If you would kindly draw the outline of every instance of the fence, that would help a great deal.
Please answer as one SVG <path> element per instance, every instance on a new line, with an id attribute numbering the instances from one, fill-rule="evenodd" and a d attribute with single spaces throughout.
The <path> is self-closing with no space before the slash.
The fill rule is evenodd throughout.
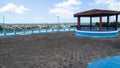
<path id="1" fill-rule="evenodd" d="M 60 32 L 64 32 L 75 31 L 76 28 L 75 27 L 73 28 L 51 28 L 47 29 L 49 28 L 43 29 L 29 29 L 15 30 L 6 30 L 0 31 L 0 37 L 14 36 L 28 35 L 33 34 L 38 34 L 47 33 Z"/>

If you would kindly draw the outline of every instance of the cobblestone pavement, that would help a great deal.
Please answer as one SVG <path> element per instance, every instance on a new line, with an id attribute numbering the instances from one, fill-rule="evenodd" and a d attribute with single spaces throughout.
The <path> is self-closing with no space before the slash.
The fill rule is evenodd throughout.
<path id="1" fill-rule="evenodd" d="M 113 38 L 96 38 L 80 37 L 76 37 L 78 36 L 74 35 L 74 32 L 55 32 L 57 33 L 41 34 L 37 35 L 21 36 L 4 38 L 0 38 L 0 68 L 86 68 L 88 64 L 98 59 L 100 59 L 111 56 L 118 55 L 120 51 L 120 36 Z"/>

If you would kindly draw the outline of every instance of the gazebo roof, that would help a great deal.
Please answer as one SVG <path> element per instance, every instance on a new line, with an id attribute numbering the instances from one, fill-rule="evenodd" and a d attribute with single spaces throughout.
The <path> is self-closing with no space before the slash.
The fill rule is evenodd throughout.
<path id="1" fill-rule="evenodd" d="M 89 10 L 87 11 L 81 12 L 74 14 L 74 17 L 80 17 L 78 16 L 83 17 L 97 17 L 101 15 L 104 16 L 110 16 L 120 14 L 120 11 L 108 10 L 95 9 L 91 9 L 93 10 Z"/>

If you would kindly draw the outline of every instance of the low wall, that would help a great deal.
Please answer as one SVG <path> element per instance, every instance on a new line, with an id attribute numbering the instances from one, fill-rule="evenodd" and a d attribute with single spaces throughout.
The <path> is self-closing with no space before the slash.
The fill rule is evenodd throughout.
<path id="1" fill-rule="evenodd" d="M 75 30 L 75 34 L 78 36 L 82 36 L 91 37 L 101 38 L 106 37 L 115 37 L 119 35 L 118 32 L 118 30 L 114 31 L 87 31 Z"/>
<path id="2" fill-rule="evenodd" d="M 16 30 L 6 30 L 0 31 L 0 37 L 14 36 L 18 36 L 25 35 L 35 34 L 48 33 L 58 32 L 62 32 L 75 31 L 76 28 L 53 28 L 49 29 L 31 29 L 29 30 L 25 29 L 27 30 L 24 29 L 20 31 Z"/>

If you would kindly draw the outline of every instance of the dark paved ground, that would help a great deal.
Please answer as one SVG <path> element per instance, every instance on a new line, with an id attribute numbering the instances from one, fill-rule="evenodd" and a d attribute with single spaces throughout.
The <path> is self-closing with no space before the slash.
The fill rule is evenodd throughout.
<path id="1" fill-rule="evenodd" d="M 119 36 L 115 38 L 103 38 L 105 39 L 99 38 L 100 39 L 96 38 L 80 37 L 75 36 L 73 32 L 68 32 L 64 33 L 60 32 L 62 33 L 53 33 L 47 34 L 33 35 L 16 37 L 0 38 L 0 68 L 86 68 L 88 64 L 95 60 L 111 56 L 117 55 L 120 51 L 120 36 Z"/>

